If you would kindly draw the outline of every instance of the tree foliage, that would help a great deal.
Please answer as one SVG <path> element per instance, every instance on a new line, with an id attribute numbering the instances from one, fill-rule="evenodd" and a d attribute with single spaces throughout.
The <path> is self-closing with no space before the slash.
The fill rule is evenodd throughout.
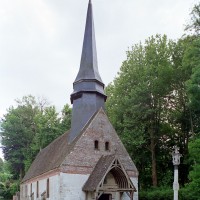
<path id="1" fill-rule="evenodd" d="M 198 4 L 195 4 L 190 14 L 190 21 L 187 25 L 185 30 L 191 32 L 191 34 L 199 35 L 200 33 L 200 3 L 196 3 Z"/>
<path id="2" fill-rule="evenodd" d="M 141 157 L 133 158 L 136 162 L 136 165 L 143 170 L 142 173 L 147 179 L 148 176 L 152 178 L 152 184 L 157 187 L 157 158 L 158 154 L 165 151 L 166 141 L 171 128 L 167 123 L 164 115 L 167 108 L 171 106 L 168 100 L 168 96 L 172 90 L 174 70 L 171 60 L 172 54 L 173 42 L 167 39 L 165 35 L 164 36 L 156 35 L 155 37 L 151 37 L 146 40 L 144 45 L 140 44 L 133 46 L 131 51 L 127 51 L 127 60 L 123 62 L 123 63 L 117 78 L 114 80 L 114 84 L 108 86 L 107 91 L 109 98 L 107 105 L 108 112 L 117 130 L 120 134 L 131 155 L 141 155 Z M 160 161 L 162 164 L 165 158 L 160 157 Z"/>
<path id="3" fill-rule="evenodd" d="M 199 189 L 200 181 L 200 138 L 200 59 L 200 3 L 197 3 L 192 10 L 191 15 L 191 19 L 186 28 L 187 31 L 185 36 L 176 41 L 168 40 L 166 35 L 158 35 L 149 37 L 144 43 L 137 44 L 127 51 L 127 58 L 123 63 L 117 77 L 106 88 L 108 99 L 106 106 L 108 115 L 139 170 L 139 188 L 142 189 L 141 199 L 161 199 L 163 200 L 172 199 L 172 190 L 168 186 L 172 186 L 173 178 L 173 168 L 171 160 L 171 152 L 174 145 L 178 145 L 183 156 L 179 168 L 181 188 L 179 199 L 198 200 L 200 191 Z M 0 161 L 0 196 L 4 196 L 5 199 L 10 197 L 16 189 L 19 183 L 12 180 L 23 176 L 24 172 L 27 170 L 40 149 L 45 148 L 50 142 L 70 128 L 71 110 L 70 105 L 65 105 L 61 113 L 57 113 L 54 106 L 49 106 L 46 99 L 37 100 L 31 96 L 27 96 L 17 101 L 17 106 L 9 108 L 7 113 L 1 121 L 1 132 L 4 155 L 7 162 Z M 159 189 L 154 186 L 161 186 Z"/>
<path id="4" fill-rule="evenodd" d="M 200 195 L 200 187 L 199 189 L 200 181 L 200 156 L 199 158 L 200 152 L 200 138 L 198 137 L 199 138 L 194 138 L 189 144 L 189 152 L 191 163 L 191 169 L 189 175 L 190 182 L 187 184 L 185 188 L 183 188 L 184 195 L 185 199 L 191 200 L 195 199 L 196 200 L 200 200 L 199 193 Z"/>
<path id="5" fill-rule="evenodd" d="M 0 199 L 11 199 L 15 192 L 19 190 L 19 181 L 14 181 L 13 178 L 12 174 L 10 173 L 9 164 L 6 162 L 2 160 L 1 161 L 0 178 Z"/>
<path id="6" fill-rule="evenodd" d="M 37 102 L 35 97 L 31 96 L 24 96 L 21 100 L 17 100 L 17 106 L 9 108 L 7 113 L 2 120 L 2 125 L 1 123 L 2 130 L 1 134 L 2 138 L 3 151 L 5 159 L 10 163 L 11 169 L 12 174 L 14 174 L 14 178 L 22 178 L 25 172 L 30 166 L 30 165 L 39 151 L 41 149 L 47 146 L 49 143 L 69 129 L 70 125 L 71 112 L 71 108 L 67 105 L 64 106 L 61 117 L 59 115 L 56 111 L 55 106 L 48 106 L 47 100 L 43 99 L 38 101 Z"/>
<path id="7" fill-rule="evenodd" d="M 35 135 L 36 131 L 35 123 L 34 122 L 34 118 L 39 109 L 38 108 L 35 99 L 31 96 L 27 97 L 23 97 L 22 101 L 17 101 L 18 105 L 17 108 L 11 107 L 8 110 L 8 112 L 5 116 L 2 122 L 2 127 L 3 131 L 1 132 L 4 158 L 11 163 L 12 169 L 14 174 L 18 175 L 18 174 L 22 177 L 24 174 L 24 165 L 25 155 Z"/>
<path id="8" fill-rule="evenodd" d="M 189 165 L 188 154 L 188 147 L 189 141 L 194 135 L 198 133 L 200 115 L 198 111 L 199 107 L 199 94 L 198 90 L 199 82 L 199 49 L 196 41 L 196 37 L 189 36 L 181 39 L 176 42 L 168 40 L 166 36 L 155 35 L 147 39 L 144 44 L 138 44 L 134 46 L 127 53 L 127 59 L 123 63 L 116 79 L 105 89 L 108 95 L 107 110 L 109 116 L 119 134 L 140 171 L 140 188 L 159 185 L 167 186 L 173 181 L 172 166 L 170 153 L 174 145 L 178 145 L 181 149 L 183 155 L 182 163 L 180 167 L 180 183 L 183 185 L 188 182 Z"/>

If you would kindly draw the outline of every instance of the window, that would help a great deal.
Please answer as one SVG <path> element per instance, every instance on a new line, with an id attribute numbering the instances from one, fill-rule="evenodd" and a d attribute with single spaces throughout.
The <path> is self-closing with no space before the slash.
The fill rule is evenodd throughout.
<path id="1" fill-rule="evenodd" d="M 47 194 L 47 198 L 49 198 L 49 177 L 47 180 L 47 190 L 46 188 Z"/>
<path id="2" fill-rule="evenodd" d="M 32 194 L 32 184 L 31 182 L 30 189 L 30 197 Z"/>
<path id="3" fill-rule="evenodd" d="M 95 150 L 98 150 L 99 148 L 99 144 L 98 140 L 95 140 L 94 145 Z"/>
<path id="4" fill-rule="evenodd" d="M 37 181 L 36 191 L 37 195 L 37 198 L 39 198 L 39 182 Z"/>
<path id="5" fill-rule="evenodd" d="M 109 142 L 105 142 L 105 150 L 108 151 L 110 150 L 110 147 Z"/>

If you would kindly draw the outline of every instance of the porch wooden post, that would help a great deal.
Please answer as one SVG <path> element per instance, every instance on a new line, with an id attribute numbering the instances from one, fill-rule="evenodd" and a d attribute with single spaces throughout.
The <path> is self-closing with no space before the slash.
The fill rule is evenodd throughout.
<path id="1" fill-rule="evenodd" d="M 133 199 L 134 192 L 132 190 L 130 193 L 130 200 L 134 200 Z"/>

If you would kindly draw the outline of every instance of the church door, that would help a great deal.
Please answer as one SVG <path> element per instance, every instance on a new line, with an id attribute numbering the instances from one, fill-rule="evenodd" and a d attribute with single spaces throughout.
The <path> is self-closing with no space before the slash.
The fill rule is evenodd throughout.
<path id="1" fill-rule="evenodd" d="M 111 200 L 112 199 L 112 195 L 110 194 L 102 194 L 98 200 Z"/>

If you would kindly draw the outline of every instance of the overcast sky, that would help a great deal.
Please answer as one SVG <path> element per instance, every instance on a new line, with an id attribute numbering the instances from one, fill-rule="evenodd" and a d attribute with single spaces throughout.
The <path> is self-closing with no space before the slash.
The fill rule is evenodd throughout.
<path id="1" fill-rule="evenodd" d="M 14 100 L 29 94 L 46 98 L 60 111 L 64 104 L 70 103 L 70 95 L 73 90 L 72 85 L 79 68 L 82 46 L 86 15 L 88 0 L 0 0 L 0 117 L 2 117 L 8 107 L 15 104 Z M 189 14 L 194 4 L 198 0 L 92 0 L 93 7 L 96 37 L 99 69 L 102 79 L 106 85 L 113 80 L 120 68 L 122 61 L 126 59 L 126 50 L 133 45 L 155 34 L 165 34 L 171 39 L 176 39 L 181 37 L 184 31 L 184 26 L 190 18 Z"/>

